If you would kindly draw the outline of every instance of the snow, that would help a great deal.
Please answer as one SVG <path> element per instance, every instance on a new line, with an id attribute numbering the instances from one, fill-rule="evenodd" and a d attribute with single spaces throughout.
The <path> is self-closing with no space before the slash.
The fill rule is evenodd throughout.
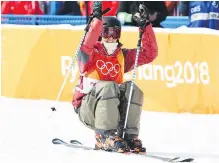
<path id="1" fill-rule="evenodd" d="M 54 138 L 60 138 L 68 141 L 72 139 L 77 139 L 88 145 L 93 146 L 95 141 L 93 131 L 81 124 L 73 110 L 70 102 L 58 102 L 55 106 L 57 110 L 56 112 L 52 112 L 50 108 L 54 105 L 54 101 L 45 100 L 13 99 L 15 98 L 0 97 L 0 163 L 56 163 L 91 162 L 104 162 L 102 161 L 134 163 L 133 162 L 161 163 L 162 161 L 155 160 L 150 158 L 146 158 L 135 156 L 123 155 L 104 152 L 89 151 L 77 150 L 57 145 L 53 145 L 51 141 Z M 202 115 L 185 113 L 181 114 L 150 112 L 143 111 L 141 125 L 141 130 L 140 137 L 149 152 L 163 155 L 164 156 L 172 156 L 179 155 L 183 157 L 195 157 L 195 163 L 219 163 L 219 131 L 218 127 L 219 121 L 219 115 Z"/>

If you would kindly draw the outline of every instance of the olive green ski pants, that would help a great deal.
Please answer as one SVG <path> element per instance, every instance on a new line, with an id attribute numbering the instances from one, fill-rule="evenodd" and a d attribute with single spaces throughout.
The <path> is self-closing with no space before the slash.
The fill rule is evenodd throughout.
<path id="1" fill-rule="evenodd" d="M 80 107 L 78 112 L 80 121 L 86 126 L 94 130 L 118 130 L 120 124 L 124 125 L 130 89 L 131 83 L 130 81 L 124 83 L 120 85 L 114 82 L 110 81 L 99 81 L 94 87 L 87 95 L 83 97 L 82 103 Z M 128 134 L 133 134 L 138 135 L 140 127 L 140 119 L 142 110 L 143 100 L 143 92 L 134 84 L 132 96 L 128 116 L 126 130 L 125 132 Z"/>

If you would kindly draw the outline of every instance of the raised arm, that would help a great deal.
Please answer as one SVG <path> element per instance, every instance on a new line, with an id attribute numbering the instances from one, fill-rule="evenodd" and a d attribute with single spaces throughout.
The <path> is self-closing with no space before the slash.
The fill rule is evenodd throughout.
<path id="1" fill-rule="evenodd" d="M 158 50 L 156 38 L 151 24 L 148 24 L 144 30 L 144 32 L 142 38 L 141 46 L 141 50 L 139 55 L 138 64 L 137 66 L 140 66 L 151 62 L 156 58 L 158 54 Z M 137 51 L 137 48 L 133 49 L 123 49 L 123 51 L 125 58 L 125 72 L 127 72 L 131 71 L 134 67 L 135 60 Z"/>
<path id="2" fill-rule="evenodd" d="M 95 2 L 93 8 L 93 12 L 92 16 L 93 18 L 89 25 L 89 27 L 85 37 L 82 43 L 77 59 L 80 73 L 84 73 L 86 70 L 88 66 L 87 64 L 88 62 L 92 57 L 94 46 L 98 40 L 99 36 L 100 36 L 103 24 L 102 17 L 102 2 Z"/>
<path id="3" fill-rule="evenodd" d="M 91 55 L 92 53 L 92 49 L 93 51 L 94 46 L 98 40 L 99 37 L 101 33 L 103 22 L 103 21 L 96 18 L 94 18 L 91 22 L 90 27 L 89 25 L 89 30 L 86 35 L 81 47 L 81 50 L 82 52 L 88 54 L 86 55 Z"/>

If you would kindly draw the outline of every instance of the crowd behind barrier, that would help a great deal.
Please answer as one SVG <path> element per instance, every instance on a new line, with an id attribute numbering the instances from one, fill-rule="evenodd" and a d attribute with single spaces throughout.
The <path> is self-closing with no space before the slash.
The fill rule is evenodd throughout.
<path id="1" fill-rule="evenodd" d="M 82 25 L 86 24 L 86 16 L 65 16 L 47 15 L 2 15 L 1 18 L 1 23 L 4 24 L 12 24 L 31 25 L 46 25 L 65 24 L 78 25 Z M 164 21 L 161 23 L 164 28 L 176 28 L 181 26 L 186 25 L 189 23 L 188 18 L 187 16 L 180 17 L 168 16 L 165 21 Z"/>
<path id="2" fill-rule="evenodd" d="M 4 14 L 31 14 L 36 15 L 34 14 L 53 15 L 66 15 L 64 14 L 79 15 L 85 16 L 91 14 L 92 10 L 93 1 L 1 1 L 1 9 L 2 9 L 1 13 Z M 179 12 L 178 9 L 179 5 L 179 1 L 163 1 L 168 11 L 168 15 L 171 16 L 179 16 Z M 107 8 L 105 7 L 110 7 L 111 11 L 107 13 L 107 15 L 114 16 L 116 13 L 119 7 L 120 1 L 103 1 L 103 9 Z"/>
<path id="3" fill-rule="evenodd" d="M 189 27 L 202 27 L 215 29 L 219 29 L 219 1 L 174 1 L 103 1 L 102 8 L 103 10 L 110 7 L 111 10 L 104 16 L 117 16 L 121 23 L 125 25 L 129 25 L 136 26 L 134 22 L 130 18 L 134 16 L 138 10 L 139 4 L 144 4 L 148 9 L 150 14 L 149 19 L 151 22 L 153 27 L 176 28 L 185 25 Z M 57 24 L 63 24 L 80 25 L 85 24 L 88 20 L 89 15 L 93 12 L 93 1 L 1 1 L 1 14 L 3 14 L 2 20 L 2 24 L 30 24 L 34 25 Z"/>
<path id="4" fill-rule="evenodd" d="M 59 24 L 63 24 L 80 25 L 85 24 L 88 20 L 88 16 L 92 13 L 93 9 L 93 1 L 33 1 L 35 2 L 27 1 L 26 2 L 20 1 L 2 1 L 1 6 L 3 16 L 2 19 L 2 24 L 15 24 L 40 25 Z M 157 11 L 161 11 L 160 15 L 162 15 L 162 19 L 166 19 L 166 21 L 160 20 L 161 24 L 164 28 L 176 28 L 182 25 L 188 25 L 188 17 L 172 17 L 180 15 L 177 11 L 178 6 L 179 2 L 165 1 L 167 2 L 162 1 L 160 2 L 145 2 L 148 8 Z M 111 10 L 104 15 L 107 16 L 115 16 L 128 7 L 126 3 L 133 3 L 132 6 L 139 6 L 138 1 L 136 2 L 132 1 L 128 2 L 112 1 L 103 1 L 103 9 L 110 8 Z M 172 16 L 167 18 L 167 15 Z M 155 7 L 150 8 L 154 5 Z"/>

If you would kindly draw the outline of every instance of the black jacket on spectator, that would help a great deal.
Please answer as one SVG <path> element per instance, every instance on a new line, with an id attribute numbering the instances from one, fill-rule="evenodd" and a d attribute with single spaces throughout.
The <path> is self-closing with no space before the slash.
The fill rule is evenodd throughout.
<path id="1" fill-rule="evenodd" d="M 161 22 L 165 20 L 168 15 L 168 11 L 165 5 L 164 1 L 120 1 L 120 3 L 117 14 L 120 12 L 125 12 L 129 14 L 134 14 L 139 11 L 138 10 L 140 4 L 144 4 L 148 9 L 150 12 L 151 13 L 157 12 L 158 13 L 157 18 L 155 21 L 151 22 L 153 27 L 163 27 L 160 24 Z M 125 22 L 125 25 L 137 25 L 133 23 L 135 22 L 130 23 Z"/>
<path id="2" fill-rule="evenodd" d="M 81 15 L 80 8 L 80 7 L 77 1 L 64 1 L 64 4 L 63 5 L 57 13 L 57 15 Z"/>

